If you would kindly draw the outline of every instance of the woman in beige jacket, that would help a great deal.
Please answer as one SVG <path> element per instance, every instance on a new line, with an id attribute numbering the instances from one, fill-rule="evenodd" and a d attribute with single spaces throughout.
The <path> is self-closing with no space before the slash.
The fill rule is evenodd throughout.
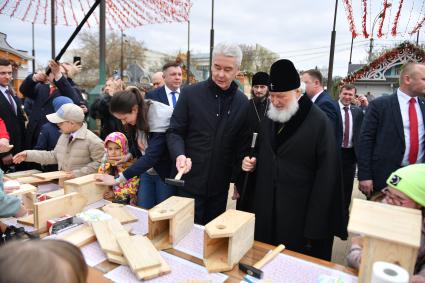
<path id="1" fill-rule="evenodd" d="M 103 142 L 101 139 L 89 130 L 84 122 L 84 114 L 81 108 L 74 104 L 65 104 L 56 112 L 45 116 L 49 121 L 58 125 L 62 133 L 53 151 L 31 150 L 22 151 L 13 157 L 13 162 L 18 164 L 24 161 L 38 163 L 42 165 L 54 164 L 58 164 L 58 169 L 69 172 L 70 178 L 74 177 L 78 177 L 92 173 L 96 173 L 104 153 Z"/>

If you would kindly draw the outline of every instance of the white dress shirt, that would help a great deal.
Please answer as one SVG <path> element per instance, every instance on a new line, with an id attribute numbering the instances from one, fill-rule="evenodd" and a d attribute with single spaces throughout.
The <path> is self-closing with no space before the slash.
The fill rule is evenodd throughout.
<path id="1" fill-rule="evenodd" d="M 409 99 L 413 98 L 404 93 L 399 89 L 397 91 L 397 96 L 400 108 L 402 118 L 404 135 L 405 141 L 405 151 L 401 166 L 405 166 L 409 164 L 408 158 L 410 149 L 410 133 L 409 110 Z M 419 149 L 417 158 L 417 162 L 423 160 L 424 156 L 424 145 L 425 135 L 423 118 L 418 99 L 419 98 L 415 97 L 416 101 L 415 106 L 417 116 L 418 124 L 418 131 Z"/>
<path id="2" fill-rule="evenodd" d="M 349 121 L 349 131 L 348 148 L 352 148 L 353 146 L 352 138 L 353 136 L 353 119 L 351 111 L 350 106 L 346 106 L 348 107 Z M 344 106 L 339 99 L 338 103 L 340 108 L 342 120 L 343 130 L 343 136 L 344 138 L 345 128 L 345 113 Z M 343 147 L 344 141 L 343 139 L 341 146 L 342 147 Z"/>
<path id="3" fill-rule="evenodd" d="M 0 91 L 4 97 L 5 97 L 8 102 L 10 101 L 9 98 L 10 97 L 6 94 L 6 90 L 10 88 L 6 87 L 5 87 L 1 85 L 0 85 Z M 17 109 L 17 107 L 16 103 L 14 99 L 12 99 L 12 101 L 14 105 L 14 109 Z"/>
<path id="4" fill-rule="evenodd" d="M 171 92 L 174 92 L 170 89 L 165 85 L 164 85 L 167 97 L 169 104 L 169 105 L 173 107 L 172 95 Z M 176 102 L 178 101 L 180 90 L 180 88 L 179 88 L 175 91 Z"/>
<path id="5" fill-rule="evenodd" d="M 311 99 L 312 103 L 314 104 L 318 97 L 323 91 L 324 90 L 321 91 L 313 96 Z"/>

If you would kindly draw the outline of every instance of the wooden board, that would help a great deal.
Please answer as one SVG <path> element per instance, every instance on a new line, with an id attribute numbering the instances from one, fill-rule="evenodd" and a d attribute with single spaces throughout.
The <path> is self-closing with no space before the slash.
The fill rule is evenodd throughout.
<path id="1" fill-rule="evenodd" d="M 182 197 L 172 196 L 157 205 L 151 209 L 149 211 L 149 216 L 152 220 L 156 221 L 157 220 L 170 219 L 175 216 L 178 212 L 188 206 L 189 206 L 194 203 L 194 200 L 190 198 L 186 198 Z"/>
<path id="2" fill-rule="evenodd" d="M 159 258 L 160 260 L 161 265 L 159 267 L 155 267 L 140 271 L 137 272 L 136 275 L 139 280 L 147 280 L 163 275 L 167 274 L 171 272 L 171 269 L 165 260 L 160 256 Z"/>
<path id="3" fill-rule="evenodd" d="M 117 238 L 118 245 L 119 245 L 122 251 L 124 256 L 133 272 L 136 272 L 148 269 L 154 267 L 159 267 L 161 264 L 159 258 L 160 257 L 159 253 L 152 244 L 147 237 L 140 235 L 131 236 L 121 237 Z"/>
<path id="4" fill-rule="evenodd" d="M 59 190 L 50 191 L 52 192 L 44 193 L 44 195 L 45 195 L 49 198 L 55 198 L 61 196 L 62 196 L 66 193 L 64 193 L 64 189 L 57 189 Z"/>
<path id="5" fill-rule="evenodd" d="M 12 179 L 16 179 L 18 178 L 30 176 L 34 174 L 41 173 L 42 173 L 41 171 L 34 169 L 33 170 L 29 170 L 21 171 L 5 174 L 4 176 L 9 178 Z"/>
<path id="6" fill-rule="evenodd" d="M 65 171 L 52 171 L 54 172 L 38 173 L 32 175 L 32 176 L 43 179 L 48 180 L 52 180 L 61 178 L 65 178 L 69 177 L 69 173 Z"/>
<path id="7" fill-rule="evenodd" d="M 102 207 L 102 210 L 110 215 L 114 218 L 118 220 L 121 224 L 124 224 L 138 221 L 138 218 L 127 209 L 123 204 L 112 203 Z"/>
<path id="8" fill-rule="evenodd" d="M 19 189 L 15 190 L 7 195 L 13 196 L 22 195 L 29 193 L 36 192 L 37 188 L 37 187 L 34 186 L 29 184 L 22 184 Z"/>
<path id="9" fill-rule="evenodd" d="M 32 214 L 30 215 L 25 216 L 18 218 L 17 217 L 17 221 L 18 223 L 30 226 L 34 226 L 34 215 Z"/>
<path id="10" fill-rule="evenodd" d="M 348 229 L 351 232 L 366 235 L 380 239 L 407 245 L 418 248 L 420 244 L 422 221 L 421 210 L 412 209 L 374 202 L 357 199 L 354 198 L 349 220 Z M 391 226 L 387 224 L 391 222 Z"/>
<path id="11" fill-rule="evenodd" d="M 110 260 L 110 262 L 122 265 L 128 265 L 128 263 L 124 257 L 119 255 L 114 254 L 106 252 L 106 255 L 109 262 Z"/>
<path id="12" fill-rule="evenodd" d="M 34 204 L 34 216 L 35 214 L 34 222 L 37 229 L 43 230 L 47 228 L 47 220 L 53 219 L 59 217 L 66 215 L 70 215 L 72 216 L 82 211 L 85 206 L 87 202 L 85 198 L 81 194 L 77 193 L 73 193 L 54 198 L 40 202 Z"/>
<path id="13" fill-rule="evenodd" d="M 70 232 L 58 235 L 57 239 L 63 240 L 71 243 L 77 246 L 77 247 L 81 247 L 96 240 L 96 236 L 91 226 L 87 224 L 84 224 Z"/>
<path id="14" fill-rule="evenodd" d="M 23 184 L 32 184 L 34 185 L 48 182 L 50 180 L 47 180 L 40 178 L 32 176 L 28 176 L 26 177 L 22 177 L 15 179 L 18 181 Z"/>
<path id="15" fill-rule="evenodd" d="M 65 194 L 73 192 L 78 192 L 85 196 L 87 199 L 88 204 L 93 203 L 102 199 L 105 192 L 109 190 L 108 186 L 95 184 L 96 182 L 95 177 L 96 173 L 68 180 L 64 181 L 64 190 Z"/>
<path id="16" fill-rule="evenodd" d="M 106 252 L 122 256 L 122 252 L 117 242 L 117 237 L 122 237 L 129 236 L 128 232 L 124 228 L 119 222 L 119 221 L 113 218 L 109 220 L 99 221 L 92 222 L 92 226 L 95 233 L 100 246 Z"/>

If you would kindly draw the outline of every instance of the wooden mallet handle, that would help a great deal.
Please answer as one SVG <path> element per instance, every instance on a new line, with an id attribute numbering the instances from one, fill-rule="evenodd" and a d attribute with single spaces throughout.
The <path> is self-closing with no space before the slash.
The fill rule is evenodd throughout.
<path id="1" fill-rule="evenodd" d="M 252 267 L 254 267 L 258 269 L 261 269 L 262 267 L 276 256 L 285 249 L 285 245 L 281 244 L 278 246 L 271 252 L 266 255 L 259 261 Z"/>

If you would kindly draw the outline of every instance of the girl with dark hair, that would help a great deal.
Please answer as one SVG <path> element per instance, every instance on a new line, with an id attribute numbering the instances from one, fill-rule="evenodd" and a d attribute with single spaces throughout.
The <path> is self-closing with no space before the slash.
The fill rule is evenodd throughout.
<path id="1" fill-rule="evenodd" d="M 171 163 L 166 143 L 166 138 L 165 134 L 168 127 L 173 108 L 167 105 L 154 101 L 148 100 L 144 100 L 139 90 L 135 88 L 125 90 L 115 93 L 110 102 L 110 112 L 125 125 L 129 137 L 130 153 L 125 158 L 121 158 L 116 162 L 126 162 L 133 157 L 137 159 L 134 164 L 119 174 L 117 179 L 110 175 L 98 175 L 97 179 L 107 185 L 115 185 L 140 175 L 140 183 L 137 195 L 137 205 L 149 209 L 162 201 L 175 194 L 175 188 L 164 183 L 164 179 L 170 176 Z M 147 179 L 145 174 L 158 174 L 162 180 L 159 186 L 153 186 Z"/>

